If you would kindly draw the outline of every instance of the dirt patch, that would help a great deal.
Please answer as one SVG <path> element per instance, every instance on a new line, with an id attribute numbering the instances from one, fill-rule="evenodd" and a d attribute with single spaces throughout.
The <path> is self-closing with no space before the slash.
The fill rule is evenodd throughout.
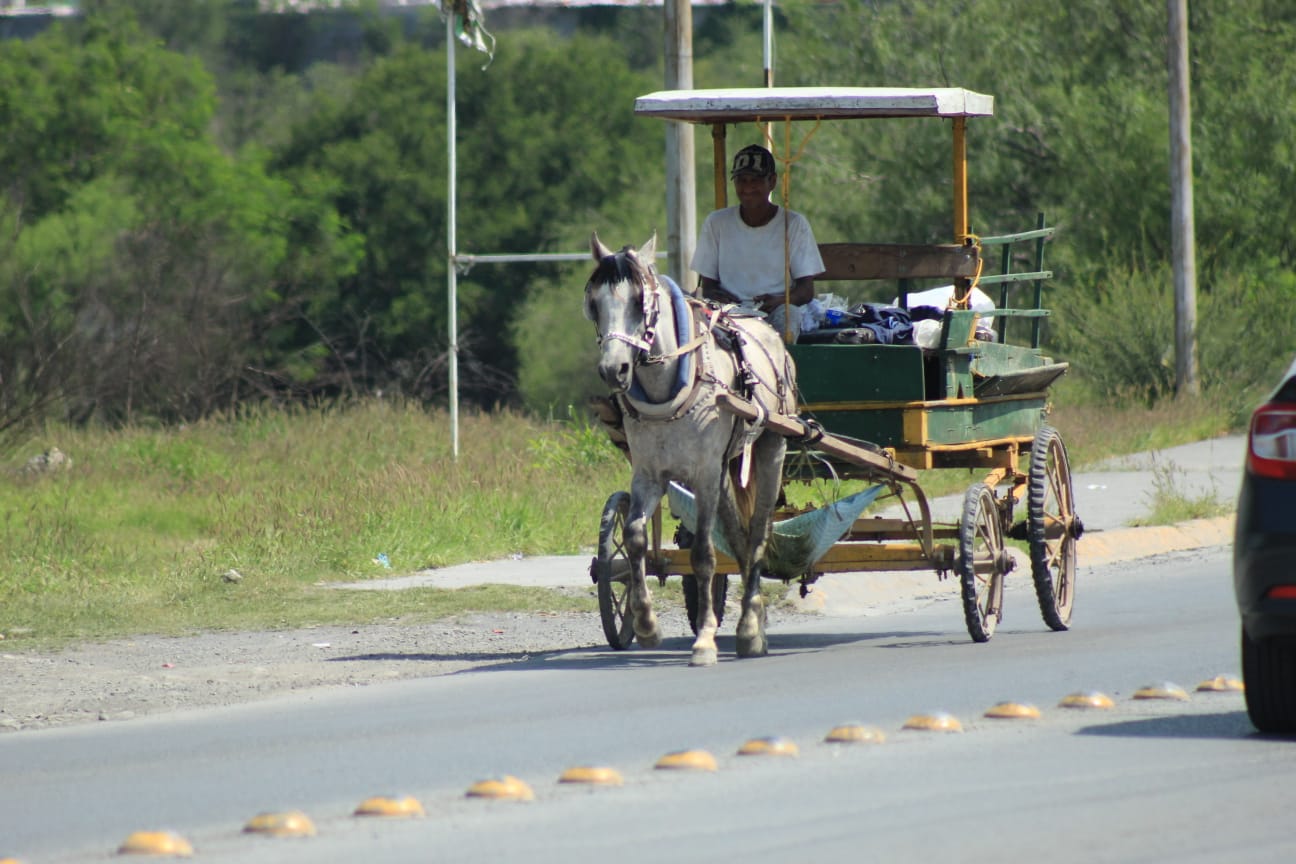
<path id="1" fill-rule="evenodd" d="M 500 613 L 468 616 L 451 621 L 417 625 L 394 622 L 353 627 L 317 627 L 292 631 L 208 633 L 183 637 L 141 636 L 133 639 L 80 645 L 56 652 L 24 651 L 18 641 L 0 641 L 0 732 L 100 721 L 116 721 L 169 711 L 236 704 L 309 688 L 366 685 L 401 679 L 431 677 L 482 667 L 517 662 L 539 653 L 606 646 L 598 613 L 519 614 Z M 666 637 L 690 634 L 682 610 L 665 609 L 660 616 Z"/>

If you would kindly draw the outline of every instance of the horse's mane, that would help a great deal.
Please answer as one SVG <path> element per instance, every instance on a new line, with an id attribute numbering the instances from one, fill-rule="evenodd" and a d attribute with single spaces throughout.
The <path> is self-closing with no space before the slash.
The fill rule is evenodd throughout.
<path id="1" fill-rule="evenodd" d="M 628 280 L 640 287 L 651 284 L 654 277 L 650 266 L 646 266 L 636 256 L 628 254 L 632 247 L 626 246 L 616 253 L 600 260 L 589 282 L 603 284 Z"/>

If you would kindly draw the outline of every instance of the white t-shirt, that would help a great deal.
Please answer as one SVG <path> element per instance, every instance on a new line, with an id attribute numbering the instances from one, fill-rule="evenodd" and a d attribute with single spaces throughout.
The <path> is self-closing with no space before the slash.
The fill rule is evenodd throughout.
<path id="1" fill-rule="evenodd" d="M 722 288 L 744 300 L 771 293 L 782 294 L 784 290 L 784 223 L 786 218 L 788 260 L 792 280 L 822 273 L 825 267 L 808 221 L 802 214 L 782 208 L 765 226 L 752 227 L 743 222 L 737 205 L 712 212 L 707 216 L 700 232 L 691 267 L 700 276 L 717 280 Z"/>

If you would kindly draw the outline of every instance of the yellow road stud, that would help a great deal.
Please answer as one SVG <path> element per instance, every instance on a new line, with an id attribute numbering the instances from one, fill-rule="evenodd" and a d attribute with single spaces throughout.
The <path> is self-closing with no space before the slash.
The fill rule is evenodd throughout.
<path id="1" fill-rule="evenodd" d="M 998 719 L 1038 719 L 1042 716 L 1040 710 L 1034 705 L 1009 702 L 1002 702 L 993 706 L 985 712 L 984 717 Z"/>
<path id="2" fill-rule="evenodd" d="M 623 779 L 621 774 L 613 768 L 593 766 L 578 766 L 565 770 L 559 778 L 559 783 L 617 786 L 623 785 Z"/>
<path id="3" fill-rule="evenodd" d="M 1185 701 L 1190 698 L 1186 691 L 1178 685 L 1170 682 L 1163 682 L 1142 687 L 1135 691 L 1132 698 L 1140 700 L 1156 699 Z"/>
<path id="4" fill-rule="evenodd" d="M 468 789 L 466 796 L 472 798 L 530 801 L 534 799 L 534 794 L 529 785 L 517 778 L 509 775 L 498 778 L 493 778 L 477 782 Z"/>
<path id="5" fill-rule="evenodd" d="M 184 838 L 172 832 L 162 831 L 137 831 L 128 836 L 118 849 L 118 854 L 164 855 L 182 857 L 188 857 L 194 854 L 193 846 Z"/>
<path id="6" fill-rule="evenodd" d="M 933 714 L 922 714 L 911 716 L 905 723 L 902 728 L 907 730 L 953 732 L 962 732 L 963 728 L 959 720 L 949 713 L 938 712 Z"/>
<path id="7" fill-rule="evenodd" d="M 853 724 L 848 724 L 832 728 L 823 739 L 827 743 L 885 743 L 885 735 L 883 731 L 875 727 Z"/>
<path id="8" fill-rule="evenodd" d="M 1240 691 L 1244 691 L 1244 684 L 1239 678 L 1221 674 L 1198 684 L 1196 690 L 1202 692 L 1219 692 Z"/>
<path id="9" fill-rule="evenodd" d="M 244 832 L 276 837 L 306 837 L 315 835 L 316 829 L 311 819 L 301 811 L 262 813 L 252 818 L 244 827 Z"/>
<path id="10" fill-rule="evenodd" d="M 799 750 L 794 741 L 780 737 L 767 737 L 747 740 L 737 751 L 738 755 L 748 756 L 753 755 L 793 756 L 799 755 Z"/>
<path id="11" fill-rule="evenodd" d="M 362 801 L 354 811 L 354 815 L 393 818 L 420 817 L 424 816 L 425 812 L 421 802 L 410 796 L 389 797 L 385 796 L 375 796 Z"/>
<path id="12" fill-rule="evenodd" d="M 664 770 L 675 770 L 718 771 L 718 765 L 713 755 L 703 750 L 686 750 L 666 754 L 657 761 L 654 768 Z"/>
<path id="13" fill-rule="evenodd" d="M 1059 707 L 1081 709 L 1110 709 L 1114 707 L 1114 701 L 1108 696 L 1098 691 L 1091 690 L 1073 693 L 1066 696 L 1059 702 Z"/>

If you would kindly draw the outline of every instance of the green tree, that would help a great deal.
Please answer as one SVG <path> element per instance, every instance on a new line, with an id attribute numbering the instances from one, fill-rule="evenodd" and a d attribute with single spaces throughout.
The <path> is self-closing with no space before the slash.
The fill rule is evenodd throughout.
<path id="1" fill-rule="evenodd" d="M 363 241 L 363 254 L 354 274 L 317 286 L 303 305 L 303 322 L 291 344 L 320 358 L 319 380 L 341 386 L 395 387 L 427 399 L 444 392 L 447 336 L 445 54 L 405 44 L 372 64 L 344 96 L 321 103 L 279 152 L 274 167 L 303 191 L 324 178 L 335 178 L 333 201 L 342 220 Z M 627 110 L 645 82 L 621 61 L 615 44 L 579 34 L 560 43 L 541 31 L 516 31 L 499 47 L 492 63 L 483 71 L 479 57 L 463 54 L 457 75 L 458 233 L 460 252 L 552 252 L 574 223 L 586 237 L 606 213 L 614 213 L 646 185 L 660 190 L 660 137 Z M 550 264 L 523 269 L 496 267 L 476 269 L 459 280 L 461 377 L 465 397 L 487 404 L 514 397 L 518 363 L 509 328 L 535 281 L 557 272 Z"/>
<path id="2" fill-rule="evenodd" d="M 6 398 L 2 423 L 20 418 L 30 406 L 57 403 L 68 417 L 128 420 L 141 415 L 175 419 L 199 416 L 238 397 L 238 382 L 254 359 L 246 338 L 255 328 L 248 313 L 263 307 L 285 247 L 284 211 L 289 190 L 252 159 L 236 163 L 220 152 L 209 134 L 216 96 L 211 79 L 196 61 L 163 49 L 141 33 L 131 16 L 103 12 L 67 26 L 58 26 L 0 56 L 0 82 L 30 82 L 37 94 L 4 85 L 0 101 L 0 119 L 11 133 L 0 143 L 0 162 L 21 167 L 8 175 L 3 204 L 8 256 L 0 290 L 1 376 L 28 390 Z"/>

